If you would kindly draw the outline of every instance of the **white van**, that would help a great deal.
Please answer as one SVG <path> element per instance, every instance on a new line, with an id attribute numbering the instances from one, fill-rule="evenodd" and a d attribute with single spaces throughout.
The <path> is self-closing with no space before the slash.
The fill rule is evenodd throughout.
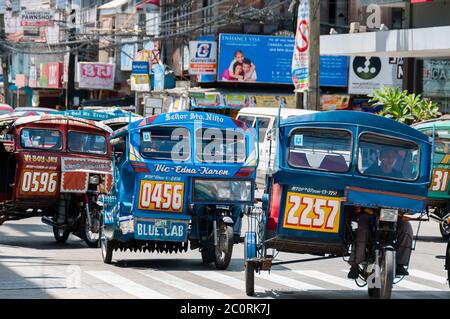
<path id="1" fill-rule="evenodd" d="M 259 164 L 257 170 L 256 184 L 257 190 L 255 198 L 259 198 L 264 191 L 265 185 L 265 177 L 267 172 L 269 161 L 269 152 L 270 140 L 268 137 L 268 133 L 276 124 L 276 120 L 279 112 L 278 108 L 272 107 L 248 107 L 240 110 L 237 116 L 237 119 L 243 121 L 249 126 L 256 127 L 256 123 L 258 123 L 259 133 Z M 284 119 L 295 116 L 309 114 L 317 112 L 317 111 L 306 110 L 300 109 L 282 108 L 280 114 L 281 119 Z M 272 141 L 272 149 L 270 161 L 272 167 L 275 157 L 276 146 L 274 141 Z"/>

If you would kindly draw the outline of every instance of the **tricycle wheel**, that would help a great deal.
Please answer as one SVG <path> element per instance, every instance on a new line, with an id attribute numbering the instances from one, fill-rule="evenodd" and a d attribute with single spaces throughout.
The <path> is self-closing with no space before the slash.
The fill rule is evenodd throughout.
<path id="1" fill-rule="evenodd" d="M 445 240 L 449 240 L 450 238 L 450 226 L 449 222 L 450 214 L 446 216 L 445 216 L 441 222 L 439 224 L 440 231 L 442 236 Z"/>
<path id="2" fill-rule="evenodd" d="M 214 247 L 215 258 L 214 260 L 216 268 L 220 270 L 223 270 L 227 268 L 231 260 L 233 249 L 234 242 L 233 227 L 229 225 L 222 221 L 220 221 L 218 229 L 218 245 Z"/>
<path id="3" fill-rule="evenodd" d="M 447 245 L 446 256 L 446 261 L 445 268 L 447 269 L 448 283 L 450 288 L 450 239 Z"/>
<path id="4" fill-rule="evenodd" d="M 67 240 L 70 234 L 70 231 L 63 228 L 55 227 L 53 227 L 53 232 L 55 240 L 59 243 L 65 243 Z"/>
<path id="5" fill-rule="evenodd" d="M 204 246 L 201 250 L 202 262 L 207 264 L 211 263 L 215 260 L 214 251 L 214 247 L 213 242 L 208 242 L 205 247 Z"/>
<path id="6" fill-rule="evenodd" d="M 103 230 L 103 226 L 102 225 L 100 232 L 100 244 L 103 262 L 107 264 L 111 264 L 112 262 L 112 257 L 114 248 L 113 245 L 113 241 L 108 239 L 104 234 Z"/>
<path id="7" fill-rule="evenodd" d="M 395 258 L 395 251 L 392 249 L 384 249 L 383 253 L 379 267 L 380 267 L 380 281 L 381 287 L 369 288 L 369 295 L 369 296 L 380 299 L 390 299 L 392 291 L 393 285 L 394 276 Z M 373 288 L 373 292 L 370 291 Z"/>
<path id="8" fill-rule="evenodd" d="M 253 296 L 254 294 L 254 279 L 255 267 L 253 262 L 251 261 L 245 261 L 245 282 L 246 294 L 249 296 Z"/>
<path id="9" fill-rule="evenodd" d="M 84 240 L 88 246 L 88 247 L 93 248 L 98 248 L 99 244 L 99 236 L 100 238 L 99 229 L 100 220 L 97 218 L 92 217 L 92 222 L 94 224 L 90 227 L 87 222 L 87 219 L 85 218 L 82 225 L 83 229 L 83 234 Z"/>

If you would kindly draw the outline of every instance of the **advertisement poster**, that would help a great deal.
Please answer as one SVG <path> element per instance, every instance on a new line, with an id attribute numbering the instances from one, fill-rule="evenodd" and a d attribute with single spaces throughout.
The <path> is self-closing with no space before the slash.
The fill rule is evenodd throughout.
<path id="1" fill-rule="evenodd" d="M 309 25 L 310 21 L 309 16 L 309 0 L 300 0 L 298 8 L 298 13 L 297 26 L 295 40 L 295 46 L 292 57 L 292 65 L 291 69 L 292 73 L 292 81 L 297 91 L 301 92 L 309 90 Z"/>
<path id="2" fill-rule="evenodd" d="M 165 80 L 165 69 L 164 65 L 156 64 L 157 65 L 153 65 L 153 69 L 152 69 L 154 77 L 154 84 L 153 91 L 158 92 L 162 91 L 164 90 Z"/>
<path id="3" fill-rule="evenodd" d="M 291 84 L 291 72 L 292 52 L 294 44 L 294 38 L 288 37 L 266 36 L 238 34 L 220 34 L 219 39 L 219 59 L 217 80 L 223 82 L 245 82 L 272 83 Z"/>
<path id="4" fill-rule="evenodd" d="M 198 106 L 219 106 L 221 101 L 221 96 L 218 94 L 198 94 L 200 95 L 190 97 L 193 104 L 193 105 Z"/>
<path id="5" fill-rule="evenodd" d="M 282 103 L 283 103 L 285 108 L 295 108 L 295 97 L 294 95 L 284 96 L 262 95 L 258 96 L 250 96 L 248 102 L 248 106 L 251 107 L 273 107 L 278 108 L 281 102 Z"/>
<path id="6" fill-rule="evenodd" d="M 331 95 L 322 95 L 321 98 L 321 109 L 325 111 L 328 110 L 344 110 L 349 108 L 349 103 L 350 99 L 349 95 L 333 95 L 329 94 Z"/>
<path id="7" fill-rule="evenodd" d="M 137 43 L 124 43 L 122 46 L 120 58 L 120 67 L 121 71 L 131 71 L 132 65 L 133 60 L 135 55 L 137 52 L 138 47 Z M 130 42 L 136 39 L 131 38 L 126 41 Z"/>
<path id="8" fill-rule="evenodd" d="M 432 97 L 446 97 L 450 95 L 450 60 L 428 59 L 424 59 L 423 72 L 423 92 L 425 96 Z"/>
<path id="9" fill-rule="evenodd" d="M 320 56 L 320 86 L 341 87 L 347 87 L 348 83 L 348 71 L 349 57 L 345 56 Z"/>
<path id="10" fill-rule="evenodd" d="M 193 75 L 202 74 L 210 74 L 214 75 L 217 71 L 217 43 L 213 41 L 189 41 L 189 74 Z"/>
<path id="11" fill-rule="evenodd" d="M 62 88 L 63 65 L 63 63 L 61 62 L 50 62 L 47 64 L 48 72 L 48 80 L 47 87 L 50 88 Z"/>
<path id="12" fill-rule="evenodd" d="M 114 88 L 115 67 L 114 63 L 85 62 L 84 62 L 78 62 L 78 68 L 79 88 L 92 89 L 104 89 L 113 90 Z"/>
<path id="13" fill-rule="evenodd" d="M 246 96 L 244 95 L 226 95 L 225 98 L 225 102 L 226 106 L 237 107 L 245 107 L 246 101 Z"/>
<path id="14" fill-rule="evenodd" d="M 384 86 L 397 87 L 402 87 L 403 69 L 403 60 L 395 58 L 365 57 L 351 57 L 349 68 L 349 94 L 359 94 L 364 95 L 371 94 L 375 89 L 379 89 Z"/>
<path id="15" fill-rule="evenodd" d="M 50 10 L 24 10 L 21 14 L 21 26 L 28 27 L 36 27 L 53 26 L 54 24 L 54 12 Z"/>

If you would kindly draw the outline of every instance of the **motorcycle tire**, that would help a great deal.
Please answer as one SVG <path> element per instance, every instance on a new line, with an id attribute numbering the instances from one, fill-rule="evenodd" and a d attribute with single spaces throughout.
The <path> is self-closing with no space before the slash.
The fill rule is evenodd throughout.
<path id="1" fill-rule="evenodd" d="M 214 260 L 216 269 L 220 270 L 224 270 L 228 267 L 231 260 L 233 250 L 234 240 L 233 227 L 221 221 L 218 228 L 218 245 L 214 247 Z"/>
<path id="2" fill-rule="evenodd" d="M 103 262 L 106 264 L 110 264 L 112 263 L 112 259 L 114 248 L 114 244 L 112 240 L 108 240 L 103 231 L 103 226 L 101 226 L 100 233 L 100 245 L 102 256 Z"/>
<path id="3" fill-rule="evenodd" d="M 100 239 L 100 235 L 98 232 L 98 236 L 96 240 L 94 236 L 94 238 L 93 239 L 91 234 L 95 234 L 89 228 L 85 218 L 83 221 L 82 230 L 83 238 L 88 247 L 93 248 L 98 248 L 99 246 Z"/>
<path id="4" fill-rule="evenodd" d="M 381 259 L 380 272 L 381 279 L 380 277 L 381 288 L 369 288 L 369 292 L 369 296 L 379 299 L 390 299 L 392 291 L 394 278 L 395 274 L 395 250 L 391 249 L 384 249 L 382 257 Z M 374 291 L 370 291 L 372 289 Z"/>
<path id="5" fill-rule="evenodd" d="M 245 283 L 246 295 L 249 296 L 254 296 L 254 284 L 255 270 L 255 266 L 253 262 L 251 261 L 245 261 Z"/>
<path id="6" fill-rule="evenodd" d="M 208 264 L 214 262 L 215 259 L 214 248 L 213 242 L 208 242 L 205 247 L 204 246 L 201 250 L 202 262 Z"/>
<path id="7" fill-rule="evenodd" d="M 66 243 L 70 234 L 70 232 L 69 230 L 65 230 L 61 228 L 55 227 L 53 227 L 53 231 L 54 237 L 57 243 L 62 243 L 60 244 Z"/>
<path id="8" fill-rule="evenodd" d="M 448 223 L 447 216 L 444 220 L 439 223 L 439 228 L 442 236 L 444 240 L 449 240 L 450 238 L 450 226 Z"/>

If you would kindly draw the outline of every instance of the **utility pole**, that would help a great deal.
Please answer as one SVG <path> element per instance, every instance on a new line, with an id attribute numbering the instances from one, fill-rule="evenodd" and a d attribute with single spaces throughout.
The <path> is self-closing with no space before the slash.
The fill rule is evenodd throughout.
<path id="1" fill-rule="evenodd" d="M 3 72 L 3 90 L 5 102 L 7 104 L 11 104 L 9 103 L 10 98 L 8 93 L 9 87 L 9 51 L 4 48 L 2 48 L 0 56 L 1 60 L 1 65 Z M 5 27 L 4 18 L 4 14 L 0 14 L 0 42 L 6 42 Z"/>
<path id="2" fill-rule="evenodd" d="M 309 0 L 309 16 L 310 20 L 309 39 L 309 86 L 309 90 L 307 96 L 307 109 L 314 110 L 320 110 L 320 0 Z"/>
<path id="3" fill-rule="evenodd" d="M 75 52 L 71 51 L 75 44 L 69 43 L 68 46 L 70 50 L 69 55 L 68 63 L 67 80 L 66 86 L 65 109 L 71 109 L 73 105 L 73 100 L 75 88 Z M 68 41 L 70 42 L 75 41 L 75 30 L 76 32 L 75 24 L 76 20 L 75 15 L 75 10 L 72 10 L 70 15 L 69 28 L 69 32 Z"/>

